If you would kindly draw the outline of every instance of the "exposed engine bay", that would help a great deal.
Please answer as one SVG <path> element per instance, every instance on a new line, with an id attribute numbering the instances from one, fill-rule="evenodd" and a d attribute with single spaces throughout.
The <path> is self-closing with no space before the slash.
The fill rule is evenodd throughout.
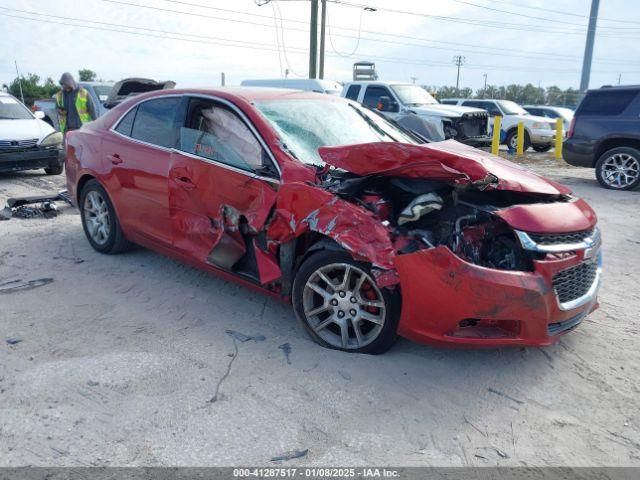
<path id="1" fill-rule="evenodd" d="M 481 185 L 452 186 L 446 182 L 433 180 L 376 176 L 360 176 L 333 169 L 323 177 L 323 187 L 345 200 L 352 202 L 374 213 L 394 232 L 393 242 L 399 254 L 410 253 L 427 248 L 443 245 L 465 260 L 478 265 L 494 269 L 528 271 L 533 270 L 532 260 L 539 254 L 522 248 L 512 228 L 494 213 L 498 210 L 519 204 L 544 203 L 567 201 L 568 197 L 563 195 L 534 194 L 486 189 Z"/>

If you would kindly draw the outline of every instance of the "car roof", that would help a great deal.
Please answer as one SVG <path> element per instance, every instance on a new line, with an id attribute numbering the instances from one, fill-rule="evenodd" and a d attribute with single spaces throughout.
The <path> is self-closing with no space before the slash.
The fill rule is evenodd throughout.
<path id="1" fill-rule="evenodd" d="M 155 91 L 135 96 L 134 98 L 139 99 L 149 98 L 166 95 L 183 95 L 188 94 L 217 96 L 218 95 L 223 95 L 228 98 L 236 97 L 239 100 L 243 100 L 248 102 L 269 100 L 310 99 L 332 101 L 345 100 L 340 97 L 315 92 L 300 90 L 265 87 L 253 87 L 233 86 L 233 87 L 199 88 L 172 89 Z"/>
<path id="2" fill-rule="evenodd" d="M 90 81 L 80 81 L 77 83 L 81 85 L 98 86 L 112 86 L 116 83 L 112 82 Z"/>

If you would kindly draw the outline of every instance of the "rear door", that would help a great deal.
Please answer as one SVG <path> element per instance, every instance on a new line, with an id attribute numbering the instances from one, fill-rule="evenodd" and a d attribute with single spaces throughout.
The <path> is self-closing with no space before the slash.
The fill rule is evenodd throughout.
<path id="1" fill-rule="evenodd" d="M 181 96 L 167 96 L 144 101 L 133 108 L 118 122 L 103 144 L 103 150 L 110 173 L 107 177 L 108 189 L 113 198 L 123 228 L 164 244 L 172 244 L 171 225 L 169 216 L 167 179 L 172 149 L 176 145 L 178 137 L 177 113 L 181 102 Z"/>
<path id="2" fill-rule="evenodd" d="M 237 108 L 225 100 L 193 96 L 185 98 L 185 116 L 179 132 L 179 141 L 171 156 L 168 178 L 169 204 L 173 233 L 173 244 L 178 250 L 200 262 L 228 271 L 250 277 L 263 283 L 268 280 L 266 270 L 277 265 L 274 257 L 267 252 L 266 243 L 262 229 L 274 203 L 279 182 L 277 167 L 253 126 Z"/>

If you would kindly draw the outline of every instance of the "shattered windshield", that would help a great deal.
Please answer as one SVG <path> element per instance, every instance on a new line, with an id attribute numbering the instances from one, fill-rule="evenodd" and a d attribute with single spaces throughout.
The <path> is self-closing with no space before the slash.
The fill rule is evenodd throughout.
<path id="1" fill-rule="evenodd" d="M 290 99 L 255 102 L 256 106 L 278 133 L 286 147 L 294 156 L 304 163 L 320 166 L 325 166 L 318 153 L 318 148 L 324 146 L 336 146 L 378 142 L 393 142 L 418 143 L 413 138 L 379 116 L 368 111 L 351 102 L 339 100 L 334 101 L 307 99 Z"/>
<path id="2" fill-rule="evenodd" d="M 395 85 L 390 86 L 404 105 L 425 105 L 438 104 L 437 100 L 428 92 L 423 88 L 416 85 Z"/>

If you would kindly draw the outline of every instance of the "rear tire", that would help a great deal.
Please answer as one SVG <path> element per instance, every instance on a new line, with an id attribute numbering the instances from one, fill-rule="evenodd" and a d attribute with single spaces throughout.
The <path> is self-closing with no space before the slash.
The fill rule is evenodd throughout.
<path id="1" fill-rule="evenodd" d="M 330 250 L 322 250 L 307 258 L 297 272 L 293 286 L 292 299 L 295 313 L 313 340 L 324 347 L 354 353 L 380 354 L 386 352 L 397 339 L 397 330 L 400 314 L 400 294 L 376 286 L 369 264 L 353 260 L 346 252 Z"/>
<path id="2" fill-rule="evenodd" d="M 96 251 L 106 254 L 118 254 L 131 248 L 131 243 L 125 238 L 112 203 L 106 191 L 97 180 L 92 179 L 85 184 L 81 192 L 79 205 L 84 232 L 90 244 Z"/>
<path id="3" fill-rule="evenodd" d="M 637 188 L 640 184 L 640 151 L 634 148 L 628 147 L 618 147 L 607 151 L 599 158 L 595 166 L 596 177 L 601 186 L 608 189 L 617 190 L 631 190 Z"/>

